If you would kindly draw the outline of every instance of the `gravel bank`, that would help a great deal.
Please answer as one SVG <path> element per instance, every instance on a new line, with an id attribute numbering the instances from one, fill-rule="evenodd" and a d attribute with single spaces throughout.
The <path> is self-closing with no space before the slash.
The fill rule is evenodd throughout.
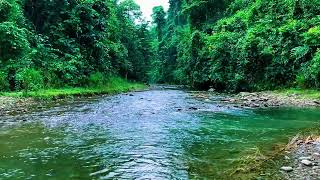
<path id="1" fill-rule="evenodd" d="M 290 159 L 290 162 L 288 163 L 280 169 L 280 171 L 283 175 L 284 179 L 291 180 L 319 180 L 320 178 L 320 138 L 314 138 L 308 137 L 310 138 L 304 139 L 305 140 L 299 139 L 294 141 L 291 146 L 293 146 L 288 152 L 288 156 L 285 156 L 285 158 Z"/>
<path id="2" fill-rule="evenodd" d="M 33 106 L 37 104 L 33 99 L 29 98 L 22 98 L 6 97 L 2 97 L 4 96 L 0 97 L 0 116 L 8 115 L 17 113 L 21 113 L 29 111 L 29 109 Z"/>
<path id="3" fill-rule="evenodd" d="M 254 92 L 256 93 L 243 92 L 236 94 L 221 94 L 213 92 L 194 92 L 192 95 L 196 98 L 202 99 L 208 102 L 214 102 L 231 106 L 238 108 L 259 108 L 278 107 L 282 106 L 291 107 L 320 107 L 320 99 L 311 99 L 305 98 L 298 94 L 287 94 L 289 95 L 274 92 L 270 91 L 265 92 Z"/>

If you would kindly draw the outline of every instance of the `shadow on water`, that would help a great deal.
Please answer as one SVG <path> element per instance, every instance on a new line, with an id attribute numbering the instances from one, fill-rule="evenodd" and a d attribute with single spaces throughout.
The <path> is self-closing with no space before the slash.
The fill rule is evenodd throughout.
<path id="1" fill-rule="evenodd" d="M 233 109 L 197 100 L 184 91 L 173 88 L 162 87 L 149 91 L 126 94 L 85 101 L 56 105 L 46 110 L 40 110 L 29 114 L 1 117 L 1 121 L 12 125 L 0 127 L 0 176 L 6 179 L 46 179 L 50 178 L 57 179 L 132 179 L 136 178 L 165 179 L 212 178 L 226 177 L 228 170 L 234 168 L 234 161 L 240 158 L 245 151 L 258 147 L 265 152 L 272 150 L 273 144 L 281 142 L 286 143 L 289 137 L 293 135 L 299 130 L 315 126 L 319 124 L 320 112 L 316 109 L 291 109 L 287 108 L 251 110 Z"/>

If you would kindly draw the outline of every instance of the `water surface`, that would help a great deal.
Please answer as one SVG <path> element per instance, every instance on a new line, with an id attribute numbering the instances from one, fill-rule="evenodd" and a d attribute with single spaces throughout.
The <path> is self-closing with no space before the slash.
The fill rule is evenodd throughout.
<path id="1" fill-rule="evenodd" d="M 28 114 L 0 117 L 0 179 L 196 179 L 209 179 L 226 177 L 229 170 L 233 168 L 236 160 L 245 154 L 250 149 L 258 148 L 266 152 L 270 151 L 275 143 L 286 143 L 289 137 L 295 134 L 300 130 L 318 125 L 320 118 L 320 111 L 316 109 L 301 109 L 285 108 L 252 110 L 232 108 L 212 102 L 206 102 L 195 99 L 187 92 L 177 89 L 169 89 L 165 88 L 101 98 L 57 105 L 43 110 L 38 110 Z"/>

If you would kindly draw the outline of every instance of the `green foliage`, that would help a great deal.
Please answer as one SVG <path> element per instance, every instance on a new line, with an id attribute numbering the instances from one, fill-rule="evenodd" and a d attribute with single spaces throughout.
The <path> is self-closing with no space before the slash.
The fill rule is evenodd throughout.
<path id="1" fill-rule="evenodd" d="M 142 90 L 146 88 L 143 84 L 130 82 L 121 78 L 117 77 L 110 77 L 104 86 L 96 87 L 85 87 L 67 88 L 61 88 L 61 87 L 57 89 L 51 88 L 41 89 L 37 91 L 31 91 L 27 93 L 23 92 L 12 92 L 2 93 L 2 95 L 13 97 L 32 97 L 38 99 L 46 99 L 44 100 L 51 99 L 55 99 L 71 97 L 80 96 L 90 96 L 104 94 L 111 94 L 125 92 L 132 90 Z"/>
<path id="2" fill-rule="evenodd" d="M 298 78 L 298 83 L 299 81 L 300 86 L 305 87 L 315 87 L 320 88 L 320 50 L 318 50 L 313 57 L 312 60 L 304 64 L 303 68 L 302 69 L 302 74 L 299 74 L 300 78 Z"/>
<path id="3" fill-rule="evenodd" d="M 319 77 L 318 54 L 317 50 L 320 46 L 320 5 L 318 0 L 303 0 L 299 1 L 293 0 L 238 0 L 222 1 L 216 0 L 212 1 L 202 0 L 191 1 L 179 0 L 171 0 L 168 17 L 178 18 L 182 14 L 189 19 L 188 23 L 182 24 L 167 18 L 164 38 L 159 41 L 155 62 L 162 62 L 157 67 L 157 72 L 163 72 L 158 79 L 163 79 L 169 82 L 176 82 L 186 84 L 199 88 L 205 88 L 213 87 L 218 90 L 233 91 L 243 91 L 272 89 L 282 87 L 289 87 L 297 85 L 304 87 L 319 87 Z M 173 70 L 173 75 L 168 77 Z"/>
<path id="4" fill-rule="evenodd" d="M 132 0 L 115 1 L 111 0 L 47 0 L 0 0 L 0 62 L 2 89 L 18 90 L 23 89 L 30 90 L 37 89 L 42 86 L 53 87 L 103 86 L 106 82 L 104 77 L 115 75 L 134 80 L 185 84 L 198 88 L 206 89 L 210 87 L 223 91 L 245 91 L 271 89 L 298 85 L 302 87 L 319 87 L 320 10 L 320 0 L 193 0 L 169 0 L 170 7 L 167 14 L 161 6 L 153 8 L 153 22 L 151 27 L 143 20 L 139 6 Z M 43 85 L 32 84 L 31 80 L 37 80 Z"/>
<path id="5" fill-rule="evenodd" d="M 152 14 L 153 19 L 153 23 L 156 24 L 156 27 L 158 39 L 160 41 L 162 40 L 164 28 L 166 21 L 165 17 L 166 15 L 163 7 L 161 6 L 157 6 L 153 8 L 153 16 Z"/>
<path id="6" fill-rule="evenodd" d="M 2 22 L 4 23 L 0 23 L 0 60 L 4 61 L 4 62 L 10 59 L 17 59 L 21 58 L 28 52 L 29 48 L 29 43 L 27 39 L 26 29 L 23 29 L 16 26 L 15 23 L 11 22 Z"/>
<path id="7" fill-rule="evenodd" d="M 12 6 L 11 5 L 8 1 L 4 0 L 1 0 L 0 3 L 0 22 L 3 22 L 8 20 L 9 14 L 11 10 Z"/>
<path id="8" fill-rule="evenodd" d="M 7 91 L 9 87 L 9 84 L 7 80 L 7 75 L 3 72 L 0 71 L 0 91 Z"/>
<path id="9" fill-rule="evenodd" d="M 144 81 L 146 80 L 147 69 L 151 58 L 151 37 L 148 30 L 148 24 L 141 18 L 142 14 L 138 5 L 132 0 L 117 1 L 111 0 L 66 0 L 68 1 L 54 0 L 49 1 L 43 0 L 0 0 L 0 68 L 6 75 L 6 82 L 8 82 L 10 90 L 17 90 L 24 89 L 29 90 L 38 89 L 38 85 L 31 83 L 29 78 L 39 78 L 47 88 L 52 87 L 87 86 L 97 82 L 99 87 L 102 83 L 94 80 L 97 71 L 105 75 L 119 75 L 126 78 Z M 37 74 L 35 69 L 41 70 L 41 79 Z M 26 67 L 32 70 L 25 70 Z"/>
<path id="10" fill-rule="evenodd" d="M 103 86 L 106 81 L 105 77 L 101 72 L 97 72 L 95 73 L 90 75 L 88 81 L 90 82 L 88 83 L 90 87 L 99 87 Z"/>
<path id="11" fill-rule="evenodd" d="M 308 32 L 304 33 L 304 38 L 307 44 L 311 46 L 318 46 L 319 48 L 320 44 L 320 25 L 318 26 L 316 26 L 309 29 Z"/>
<path id="12" fill-rule="evenodd" d="M 26 91 L 30 90 L 35 91 L 41 89 L 43 86 L 43 78 L 42 74 L 38 71 L 32 68 L 27 68 L 19 71 L 16 75 L 16 82 L 20 88 L 25 90 Z"/>

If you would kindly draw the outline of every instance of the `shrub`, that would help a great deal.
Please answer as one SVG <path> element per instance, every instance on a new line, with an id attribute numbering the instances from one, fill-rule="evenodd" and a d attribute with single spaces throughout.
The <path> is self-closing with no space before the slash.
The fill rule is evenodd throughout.
<path id="1" fill-rule="evenodd" d="M 303 88 L 307 88 L 307 84 L 305 74 L 301 73 L 297 75 L 296 79 L 296 83 L 298 87 Z"/>
<path id="2" fill-rule="evenodd" d="M 27 68 L 20 71 L 16 74 L 16 82 L 19 88 L 26 90 L 24 91 L 33 90 L 33 91 L 41 89 L 43 86 L 43 77 L 41 73 L 35 69 L 31 68 Z"/>
<path id="3" fill-rule="evenodd" d="M 320 86 L 320 50 L 318 50 L 313 57 L 311 61 L 304 64 L 302 70 L 303 77 L 305 78 L 304 81 L 303 85 L 308 85 L 308 87 L 315 87 L 319 88 Z M 302 77 L 298 77 L 301 79 L 298 79 L 301 83 Z M 301 74 L 300 76 L 302 76 Z"/>
<path id="4" fill-rule="evenodd" d="M 4 91 L 8 90 L 9 84 L 7 80 L 7 76 L 6 73 L 2 72 L 0 72 L 0 91 Z"/>
<path id="5" fill-rule="evenodd" d="M 11 10 L 11 6 L 8 1 L 4 0 L 0 0 L 0 22 L 2 22 L 7 21 L 9 14 Z"/>
<path id="6" fill-rule="evenodd" d="M 29 48 L 29 43 L 27 39 L 27 37 L 26 30 L 22 28 L 17 27 L 14 22 L 2 22 L 4 23 L 0 23 L 0 50 L 1 48 L 0 55 L 0 59 L 5 61 L 11 59 L 18 59 L 24 56 L 28 52 Z"/>
<path id="7" fill-rule="evenodd" d="M 316 26 L 311 28 L 304 34 L 304 38 L 306 42 L 307 43 L 311 46 L 319 46 L 320 44 L 320 26 Z"/>
<path id="8" fill-rule="evenodd" d="M 99 87 L 103 86 L 106 81 L 106 79 L 104 75 L 105 74 L 100 73 L 102 72 L 97 72 L 95 73 L 90 75 L 89 79 L 87 80 L 89 81 L 88 84 L 90 87 Z"/>

